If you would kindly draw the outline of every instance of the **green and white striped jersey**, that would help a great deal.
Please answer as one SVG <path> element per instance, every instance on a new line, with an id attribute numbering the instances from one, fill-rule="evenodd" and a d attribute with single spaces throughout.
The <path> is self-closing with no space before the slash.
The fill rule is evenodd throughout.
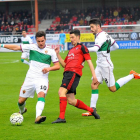
<path id="1" fill-rule="evenodd" d="M 21 36 L 23 37 L 21 37 L 21 42 L 24 44 L 32 44 L 33 43 L 31 38 L 30 37 L 26 35 L 26 37 Z"/>
<path id="2" fill-rule="evenodd" d="M 99 32 L 97 35 L 96 33 L 95 44 L 94 46 L 98 46 L 99 48 L 100 49 L 96 52 L 97 54 L 97 59 L 96 64 L 99 66 L 103 67 L 107 67 L 109 66 L 114 67 L 110 57 L 110 48 L 115 42 L 115 41 L 110 35 L 109 36 L 106 32 L 103 31 Z"/>
<path id="3" fill-rule="evenodd" d="M 37 44 L 25 44 L 21 45 L 21 50 L 26 53 L 29 53 L 30 65 L 29 69 L 27 73 L 26 77 L 38 77 L 47 76 L 47 78 L 49 73 L 43 74 L 42 71 L 43 68 L 50 67 L 51 62 L 54 62 L 52 63 L 58 62 L 58 59 L 54 50 L 54 49 L 49 48 L 51 47 L 46 46 L 42 49 L 40 49 L 37 45 Z"/>

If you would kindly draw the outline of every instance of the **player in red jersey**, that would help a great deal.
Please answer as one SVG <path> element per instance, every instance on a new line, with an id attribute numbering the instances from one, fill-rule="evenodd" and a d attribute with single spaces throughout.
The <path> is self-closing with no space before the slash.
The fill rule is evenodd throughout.
<path id="1" fill-rule="evenodd" d="M 78 86 L 80 78 L 82 75 L 82 69 L 84 66 L 84 61 L 86 60 L 88 64 L 92 74 L 93 78 L 93 84 L 96 84 L 97 80 L 92 62 L 87 47 L 80 43 L 80 31 L 76 29 L 70 32 L 70 38 L 71 42 L 74 47 L 69 51 L 67 56 L 64 61 L 59 54 L 59 48 L 56 48 L 55 50 L 58 58 L 61 65 L 64 69 L 64 71 L 62 83 L 59 89 L 60 106 L 60 114 L 58 119 L 51 123 L 66 123 L 65 116 L 65 112 L 67 104 L 67 100 L 69 104 L 74 106 L 80 109 L 87 110 L 92 113 L 92 115 L 96 118 L 94 119 L 99 119 L 100 117 L 93 108 L 90 107 L 83 103 L 82 101 L 75 98 L 76 91 L 76 87 Z"/>

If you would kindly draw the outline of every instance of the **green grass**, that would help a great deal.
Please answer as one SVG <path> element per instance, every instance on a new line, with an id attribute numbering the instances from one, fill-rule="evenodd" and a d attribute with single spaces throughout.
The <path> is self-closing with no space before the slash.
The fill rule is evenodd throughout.
<path id="1" fill-rule="evenodd" d="M 81 114 L 86 111 L 81 110 L 67 104 L 66 116 L 67 124 L 51 124 L 52 121 L 56 120 L 59 114 L 59 103 L 58 90 L 62 80 L 63 68 L 58 71 L 54 72 L 50 72 L 49 79 L 49 89 L 48 93 L 46 97 L 46 101 L 45 108 L 42 115 L 47 115 L 47 120 L 43 123 L 38 125 L 34 124 L 35 118 L 35 108 L 37 100 L 36 93 L 34 99 L 27 99 L 26 105 L 28 112 L 24 116 L 24 121 L 22 126 L 11 126 L 9 119 L 11 114 L 19 111 L 17 104 L 19 93 L 20 88 L 24 80 L 26 73 L 28 69 L 28 65 L 21 63 L 20 60 L 21 53 L 17 52 L 18 53 L 0 53 L 0 116 L 0 139 L 3 140 L 42 140 L 46 139 L 59 140 L 112 140 L 139 140 L 140 138 L 140 84 L 140 80 L 136 80 L 134 79 L 125 85 L 115 93 L 110 92 L 104 82 L 99 88 L 99 99 L 97 105 L 98 114 L 100 114 L 101 120 L 95 120 L 94 117 L 82 117 Z M 128 75 L 130 70 L 132 69 L 140 73 L 140 50 L 118 50 L 111 53 L 111 57 L 114 64 L 114 73 L 116 80 L 124 76 Z M 77 89 L 77 93 L 76 98 L 82 100 L 88 105 L 90 104 L 91 90 L 90 83 L 91 85 L 91 74 L 89 68 L 85 62 L 85 66 L 83 70 L 83 75 L 81 78 L 80 83 Z M 91 53 L 92 60 L 95 66 L 96 57 L 96 53 Z M 62 55 L 63 59 L 67 54 L 66 52 Z M 20 61 L 16 63 L 10 63 L 16 60 Z"/>

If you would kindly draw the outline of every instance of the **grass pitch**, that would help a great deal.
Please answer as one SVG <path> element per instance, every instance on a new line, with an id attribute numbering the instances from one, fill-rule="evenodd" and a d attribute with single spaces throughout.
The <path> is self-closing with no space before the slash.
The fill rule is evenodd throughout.
<path id="1" fill-rule="evenodd" d="M 26 114 L 24 114 L 24 120 L 22 126 L 12 126 L 9 120 L 11 114 L 19 111 L 17 104 L 19 93 L 20 88 L 24 80 L 26 73 L 28 69 L 28 65 L 21 63 L 20 60 L 21 53 L 17 52 L 18 53 L 0 53 L 0 140 L 41 140 L 45 139 L 66 140 L 128 140 L 140 140 L 140 111 L 140 80 L 133 79 L 116 92 L 114 93 L 110 92 L 104 82 L 99 88 L 99 97 L 97 105 L 98 114 L 100 115 L 101 119 L 99 120 L 95 120 L 94 117 L 82 117 L 83 110 L 78 109 L 68 104 L 65 117 L 68 123 L 64 124 L 51 124 L 51 122 L 57 119 L 59 114 L 59 103 L 58 90 L 61 83 L 62 78 L 63 74 L 63 67 L 58 71 L 50 72 L 49 77 L 49 89 L 48 93 L 46 97 L 46 101 L 45 108 L 42 115 L 48 116 L 45 122 L 39 125 L 34 123 L 35 119 L 35 108 L 37 100 L 37 95 L 32 99 L 27 99 L 26 106 L 28 110 Z M 114 74 L 116 80 L 129 74 L 129 71 L 133 69 L 135 71 L 140 73 L 140 50 L 118 50 L 111 52 L 111 57 L 114 64 Z M 81 100 L 88 105 L 90 105 L 91 89 L 90 85 L 91 83 L 91 72 L 86 62 L 83 71 L 83 75 L 81 78 L 80 83 L 77 89 L 77 93 L 76 98 Z M 90 53 L 91 55 L 94 66 L 95 66 L 96 57 L 96 53 Z M 61 54 L 63 58 L 67 55 L 67 52 Z"/>

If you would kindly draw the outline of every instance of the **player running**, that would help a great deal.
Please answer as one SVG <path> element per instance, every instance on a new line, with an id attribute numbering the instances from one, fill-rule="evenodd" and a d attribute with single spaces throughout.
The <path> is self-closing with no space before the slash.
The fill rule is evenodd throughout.
<path id="1" fill-rule="evenodd" d="M 75 29 L 70 32 L 70 38 L 71 42 L 74 47 L 69 51 L 67 56 L 64 61 L 59 54 L 59 48 L 56 48 L 56 53 L 60 63 L 64 69 L 64 71 L 62 83 L 59 89 L 60 108 L 60 111 L 59 118 L 55 121 L 51 123 L 66 123 L 65 117 L 65 113 L 67 104 L 67 100 L 69 104 L 74 106 L 80 109 L 83 109 L 89 111 L 95 118 L 95 119 L 99 118 L 99 116 L 94 109 L 89 107 L 80 100 L 79 100 L 75 98 L 76 90 L 80 80 L 80 78 L 82 75 L 82 69 L 84 66 L 84 61 L 87 61 L 93 77 L 93 83 L 96 83 L 97 81 L 94 69 L 87 47 L 80 43 L 80 31 Z"/>
<path id="2" fill-rule="evenodd" d="M 92 32 L 95 36 L 95 43 L 94 47 L 88 48 L 89 51 L 98 53 L 97 54 L 97 59 L 96 63 L 97 65 L 95 71 L 97 78 L 98 82 L 95 84 L 93 83 L 91 84 L 92 90 L 90 105 L 95 111 L 96 109 L 96 105 L 98 98 L 98 87 L 103 81 L 103 79 L 106 83 L 110 91 L 113 92 L 117 91 L 120 88 L 125 84 L 134 78 L 136 79 L 140 79 L 140 74 L 139 74 L 132 70 L 128 76 L 120 78 L 120 79 L 115 82 L 115 80 L 113 72 L 114 67 L 110 57 L 110 51 L 112 51 L 118 49 L 119 47 L 118 45 L 113 38 L 101 29 L 101 21 L 98 19 L 91 19 L 89 23 L 90 24 L 90 28 Z M 89 116 L 93 115 L 89 112 L 85 113 L 83 113 L 82 116 Z"/>
<path id="3" fill-rule="evenodd" d="M 39 124 L 40 123 L 46 120 L 46 116 L 41 116 L 43 110 L 45 105 L 45 97 L 47 93 L 48 89 L 48 79 L 49 71 L 53 71 L 61 69 L 59 64 L 58 59 L 54 50 L 49 47 L 45 46 L 46 36 L 45 32 L 40 31 L 36 33 L 36 40 L 37 44 L 24 44 L 20 46 L 16 45 L 10 45 L 4 44 L 6 45 L 1 44 L 0 46 L 11 50 L 21 50 L 24 52 L 29 53 L 30 57 L 30 66 L 23 84 L 21 87 L 18 103 L 18 104 L 20 111 L 21 114 L 24 114 L 27 110 L 25 107 L 25 102 L 29 96 L 30 97 L 33 98 L 36 90 L 38 100 L 36 106 L 36 116 L 35 123 Z M 54 65 L 50 67 L 51 61 L 52 61 Z"/>
<path id="4" fill-rule="evenodd" d="M 64 54 L 65 48 L 65 44 L 66 36 L 62 28 L 61 31 L 61 32 L 59 36 L 59 40 L 60 48 L 60 53 L 62 50 Z"/>
<path id="5" fill-rule="evenodd" d="M 32 44 L 33 43 L 31 38 L 28 36 L 27 35 L 26 31 L 24 30 L 22 30 L 22 34 L 21 41 L 23 44 Z M 30 65 L 29 61 L 25 60 L 26 59 L 30 60 L 29 59 L 29 53 L 25 52 L 23 52 L 21 56 L 21 63 L 22 61 L 25 65 L 26 64 Z"/>

